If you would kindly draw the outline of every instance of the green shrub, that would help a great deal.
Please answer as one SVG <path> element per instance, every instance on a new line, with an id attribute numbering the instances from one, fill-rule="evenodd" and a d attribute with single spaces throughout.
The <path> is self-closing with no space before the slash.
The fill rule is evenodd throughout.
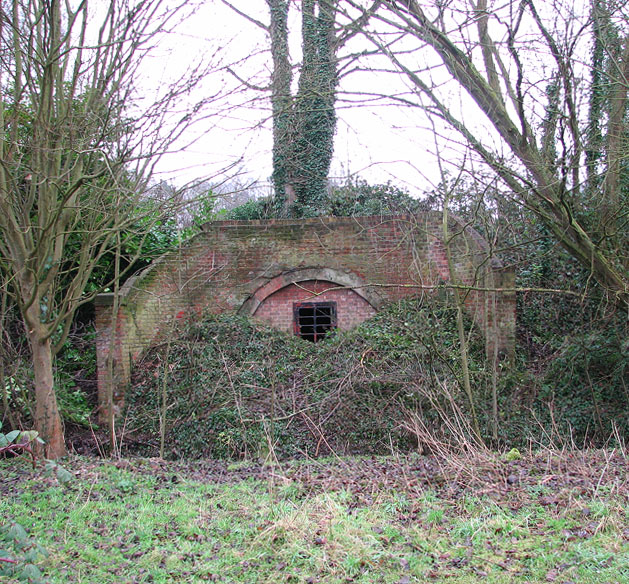
<path id="1" fill-rule="evenodd" d="M 349 216 L 394 215 L 418 212 L 429 208 L 430 204 L 411 197 L 408 193 L 390 183 L 385 184 L 371 185 L 364 180 L 356 179 L 341 185 L 329 186 L 326 197 L 313 206 L 297 201 L 292 205 L 291 216 L 304 218 L 322 216 Z M 234 220 L 256 220 L 282 216 L 282 211 L 277 208 L 277 201 L 267 198 L 263 198 L 249 201 L 227 212 L 223 218 Z"/>
<path id="2" fill-rule="evenodd" d="M 332 216 L 358 216 L 381 215 L 394 215 L 420 212 L 429 208 L 429 204 L 412 197 L 406 192 L 390 183 L 385 184 L 371 185 L 363 180 L 349 180 L 346 184 L 332 188 L 327 201 L 327 213 Z"/>
<path id="3" fill-rule="evenodd" d="M 623 324 L 608 323 L 608 328 L 589 331 L 567 337 L 556 356 L 550 364 L 543 379 L 541 399 L 553 407 L 546 412 L 551 415 L 559 433 L 571 435 L 578 445 L 601 442 L 610 437 L 615 427 L 621 437 L 629 436 L 629 388 L 626 381 L 629 377 L 629 344 Z"/>
<path id="4" fill-rule="evenodd" d="M 251 200 L 230 210 L 224 215 L 225 219 L 234 220 L 258 220 L 272 218 L 272 204 L 270 200 L 265 198 Z"/>

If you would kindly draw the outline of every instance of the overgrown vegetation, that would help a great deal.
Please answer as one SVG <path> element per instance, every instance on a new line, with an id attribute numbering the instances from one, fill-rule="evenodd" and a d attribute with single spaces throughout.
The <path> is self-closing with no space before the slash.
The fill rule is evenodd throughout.
<path id="1" fill-rule="evenodd" d="M 546 226 L 530 210 L 520 209 L 497 189 L 491 177 L 479 175 L 473 181 L 465 176 L 447 177 L 432 196 L 437 201 L 448 191 L 452 210 L 481 234 L 490 247 L 491 253 L 515 269 L 517 296 L 517 368 L 511 371 L 500 396 L 502 401 L 510 404 L 505 422 L 509 431 L 522 437 L 533 436 L 546 431 L 548 441 L 554 440 L 553 436 L 569 437 L 577 446 L 593 442 L 602 443 L 616 431 L 625 441 L 629 433 L 629 389 L 627 385 L 629 366 L 628 344 L 629 324 L 626 313 L 611 300 L 606 290 L 594 280 L 590 270 L 585 268 L 560 245 Z"/>
<path id="2" fill-rule="evenodd" d="M 468 420 L 467 401 L 462 392 L 455 310 L 447 306 L 435 307 L 414 299 L 394 304 L 355 329 L 314 344 L 232 315 L 208 316 L 185 326 L 173 343 L 152 349 L 137 368 L 127 399 L 126 427 L 133 430 L 122 436 L 123 446 L 144 454 L 156 455 L 160 430 L 165 430 L 165 453 L 171 458 L 203 456 L 258 459 L 337 453 L 383 453 L 400 450 L 434 448 L 434 441 L 456 445 L 475 442 Z M 584 399 L 591 394 L 582 392 L 575 398 L 567 379 L 563 390 L 559 382 L 550 394 L 526 370 L 522 363 L 505 364 L 500 376 L 500 441 L 494 447 L 525 446 L 529 440 L 551 443 L 571 430 L 576 443 L 605 441 L 617 423 L 621 435 L 627 430 L 622 421 L 628 403 L 615 393 L 599 391 L 596 401 Z M 468 322 L 470 369 L 474 397 L 481 420 L 483 435 L 489 445 L 491 368 L 485 358 L 483 337 Z M 593 353 L 588 364 L 602 368 L 597 384 L 606 379 L 608 364 L 618 373 L 626 366 L 627 354 L 624 363 L 598 360 Z M 165 408 L 162 382 L 166 371 L 168 378 Z M 581 399 L 579 408 L 572 409 L 574 399 Z M 167 411 L 165 425 L 159 413 Z M 589 361 L 581 359 L 579 364 L 586 367 Z"/>
<path id="3" fill-rule="evenodd" d="M 365 452 L 389 452 L 391 447 L 409 449 L 414 441 L 404 428 L 407 411 L 422 411 L 429 425 L 439 426 L 435 406 L 449 412 L 459 393 L 457 381 L 459 371 L 454 311 L 446 309 L 430 310 L 417 300 L 394 305 L 350 333 L 340 333 L 326 341 L 314 344 L 232 315 L 212 316 L 188 324 L 168 353 L 166 345 L 153 349 L 138 367 L 128 397 L 127 425 L 135 431 L 122 439 L 130 443 L 153 444 L 160 425 L 161 381 L 168 370 L 167 449 L 170 456 L 252 457 L 310 455 Z M 483 343 L 478 334 L 472 333 L 472 361 L 477 388 L 483 384 Z M 154 453 L 153 448 L 144 446 L 142 453 Z"/>
<path id="4" fill-rule="evenodd" d="M 629 388 L 626 381 L 629 374 L 629 324 L 626 313 L 610 301 L 604 289 L 592 281 L 591 273 L 583 267 L 554 241 L 547 229 L 527 213 L 518 216 L 506 211 L 501 229 L 503 244 L 507 250 L 502 259 L 519 267 L 516 272 L 516 284 L 520 289 L 531 290 L 545 289 L 567 291 L 573 294 L 529 292 L 519 293 L 517 299 L 517 327 L 520 359 L 532 376 L 533 383 L 520 384 L 520 391 L 532 390 L 531 397 L 547 406 L 536 410 L 537 421 L 551 432 L 573 437 L 577 445 L 587 444 L 590 439 L 602 441 L 616 430 L 626 438 L 629 434 Z M 522 430 L 525 435 L 528 430 L 525 425 Z"/>

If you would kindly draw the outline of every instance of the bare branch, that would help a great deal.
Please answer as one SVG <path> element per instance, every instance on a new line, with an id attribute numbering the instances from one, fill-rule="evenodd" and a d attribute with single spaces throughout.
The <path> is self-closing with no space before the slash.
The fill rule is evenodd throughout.
<path id="1" fill-rule="evenodd" d="M 270 27 L 266 25 L 260 21 L 252 17 L 246 13 L 235 7 L 232 3 L 227 0 L 219 0 L 224 4 L 236 13 L 254 24 L 262 29 L 268 33 L 270 33 Z"/>

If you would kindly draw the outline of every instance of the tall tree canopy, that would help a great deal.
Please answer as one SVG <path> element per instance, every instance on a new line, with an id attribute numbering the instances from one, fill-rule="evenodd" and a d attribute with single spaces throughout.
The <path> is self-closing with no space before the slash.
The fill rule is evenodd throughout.
<path id="1" fill-rule="evenodd" d="M 590 7 L 569 1 L 537 2 L 533 0 L 425 2 L 414 0 L 381 0 L 377 14 L 362 31 L 369 40 L 405 79 L 415 97 L 406 96 L 403 102 L 422 108 L 437 125 L 442 122 L 459 133 L 459 140 L 468 150 L 458 160 L 480 160 L 497 175 L 515 201 L 532 211 L 562 245 L 589 270 L 618 306 L 629 306 L 629 254 L 627 158 L 629 154 L 627 93 L 629 89 L 629 17 L 625 4 L 614 0 L 592 0 Z M 367 10 L 367 2 L 343 0 L 344 10 Z"/>

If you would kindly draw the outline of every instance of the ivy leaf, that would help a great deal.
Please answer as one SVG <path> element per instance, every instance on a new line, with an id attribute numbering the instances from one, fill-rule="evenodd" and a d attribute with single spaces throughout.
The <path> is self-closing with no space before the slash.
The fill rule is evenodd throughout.
<path id="1" fill-rule="evenodd" d="M 5 435 L 5 438 L 8 444 L 12 442 L 20 435 L 21 431 L 19 430 L 14 430 Z"/>
<path id="2" fill-rule="evenodd" d="M 38 432 L 34 430 L 29 430 L 31 431 L 24 431 L 20 433 L 19 439 L 21 443 L 26 444 L 27 444 L 37 439 L 38 435 Z"/>
<path id="3" fill-rule="evenodd" d="M 46 476 L 50 476 L 54 473 L 59 483 L 64 486 L 68 486 L 69 482 L 73 479 L 73 475 L 67 470 L 52 460 L 46 460 L 45 471 Z"/>

